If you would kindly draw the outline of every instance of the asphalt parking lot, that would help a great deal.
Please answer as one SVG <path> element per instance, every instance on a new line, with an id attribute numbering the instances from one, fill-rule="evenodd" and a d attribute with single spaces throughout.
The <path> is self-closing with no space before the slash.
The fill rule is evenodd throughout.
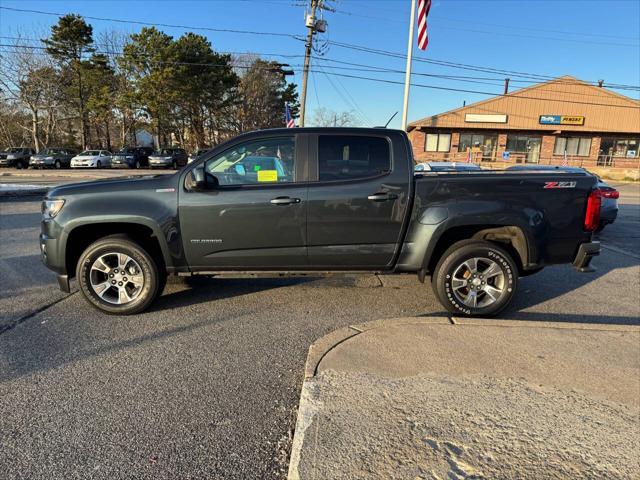
<path id="1" fill-rule="evenodd" d="M 90 308 L 76 292 L 66 296 L 57 290 L 54 277 L 40 262 L 37 240 L 39 229 L 39 198 L 18 196 L 0 198 L 0 453 L 0 478 L 283 478 L 287 471 L 289 446 L 308 347 L 314 340 L 342 326 L 383 318 L 444 314 L 428 286 L 420 284 L 414 276 L 388 277 L 371 275 L 317 279 L 261 279 L 239 280 L 205 279 L 170 283 L 153 310 L 135 317 L 106 316 Z M 600 235 L 605 247 L 594 263 L 598 272 L 580 275 L 567 266 L 549 268 L 536 275 L 522 279 L 515 303 L 500 317 L 519 320 L 640 325 L 640 184 L 614 184 L 621 192 L 619 220 Z"/>

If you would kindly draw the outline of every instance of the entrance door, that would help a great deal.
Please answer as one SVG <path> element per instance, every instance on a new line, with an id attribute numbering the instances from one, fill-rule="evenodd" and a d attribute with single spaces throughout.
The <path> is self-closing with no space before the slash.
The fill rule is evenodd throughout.
<path id="1" fill-rule="evenodd" d="M 321 135 L 317 136 L 317 161 L 314 165 L 317 170 L 311 174 L 313 180 L 309 183 L 307 236 L 308 244 L 309 266 L 313 268 L 358 269 L 383 269 L 391 265 L 400 239 L 402 226 L 407 212 L 411 174 L 408 163 L 400 162 L 392 164 L 391 142 L 387 136 L 347 134 Z M 406 158 L 406 152 L 396 152 L 395 158 Z M 404 144 L 398 139 L 399 148 Z"/>
<path id="2" fill-rule="evenodd" d="M 527 150 L 526 163 L 539 163 L 540 154 L 541 146 L 541 138 L 534 137 L 530 137 L 527 142 Z"/>
<path id="3" fill-rule="evenodd" d="M 306 239 L 307 185 L 301 181 L 300 166 L 306 159 L 307 152 L 295 134 L 247 141 L 233 146 L 203 163 L 205 172 L 219 181 L 219 186 L 203 191 L 188 190 L 180 193 L 179 210 L 181 227 L 186 258 L 194 270 L 272 269 L 299 268 L 307 264 Z"/>

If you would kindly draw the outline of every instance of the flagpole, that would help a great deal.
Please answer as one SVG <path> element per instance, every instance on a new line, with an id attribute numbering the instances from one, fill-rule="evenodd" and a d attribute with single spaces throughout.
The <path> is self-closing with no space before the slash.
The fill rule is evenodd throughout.
<path id="1" fill-rule="evenodd" d="M 402 130 L 406 130 L 407 125 L 408 107 L 409 93 L 412 62 L 413 41 L 414 33 L 415 14 L 416 6 L 416 0 L 411 0 L 411 9 L 410 18 L 409 37 L 407 51 L 407 56 L 405 76 L 404 101 L 403 106 L 402 124 L 401 125 Z"/>

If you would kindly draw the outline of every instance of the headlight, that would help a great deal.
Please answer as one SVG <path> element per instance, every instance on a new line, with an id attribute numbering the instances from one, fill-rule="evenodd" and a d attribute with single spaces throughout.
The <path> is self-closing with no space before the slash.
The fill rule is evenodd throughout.
<path id="1" fill-rule="evenodd" d="M 132 159 L 135 157 L 131 156 L 127 156 L 124 158 L 128 159 Z"/>
<path id="2" fill-rule="evenodd" d="M 42 214 L 45 219 L 50 219 L 55 217 L 59 212 L 62 208 L 66 200 L 60 199 L 54 200 L 43 200 L 41 210 Z"/>
<path id="3" fill-rule="evenodd" d="M 45 160 L 52 160 L 55 158 L 52 156 L 47 156 L 49 157 L 45 157 Z"/>

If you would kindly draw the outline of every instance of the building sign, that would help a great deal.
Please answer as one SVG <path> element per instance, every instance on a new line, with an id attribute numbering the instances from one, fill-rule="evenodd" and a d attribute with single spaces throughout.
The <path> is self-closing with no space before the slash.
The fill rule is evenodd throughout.
<path id="1" fill-rule="evenodd" d="M 465 122 L 470 123 L 507 123 L 508 116 L 505 114 L 480 114 L 466 113 L 465 116 Z"/>
<path id="2" fill-rule="evenodd" d="M 539 118 L 539 123 L 543 125 L 577 125 L 579 126 L 584 125 L 585 120 L 584 116 L 555 115 L 541 115 Z"/>

